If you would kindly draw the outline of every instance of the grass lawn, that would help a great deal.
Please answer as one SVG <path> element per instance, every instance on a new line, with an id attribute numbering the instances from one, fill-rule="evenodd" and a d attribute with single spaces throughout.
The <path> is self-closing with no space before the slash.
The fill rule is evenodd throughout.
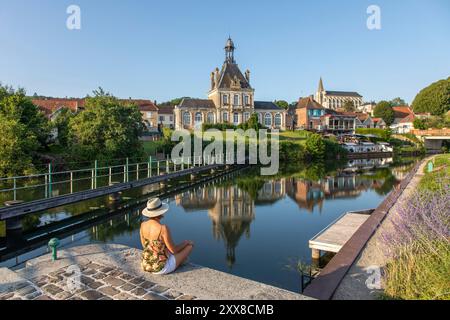
<path id="1" fill-rule="evenodd" d="M 156 155 L 157 149 L 159 148 L 160 150 L 163 145 L 165 143 L 161 140 L 162 141 L 143 141 L 143 145 L 145 154 L 148 156 L 152 156 Z"/>
<path id="2" fill-rule="evenodd" d="M 307 131 L 300 130 L 302 131 L 288 131 L 280 132 L 279 136 L 279 140 L 282 141 L 289 141 L 294 142 L 300 144 L 305 144 L 307 137 Z"/>

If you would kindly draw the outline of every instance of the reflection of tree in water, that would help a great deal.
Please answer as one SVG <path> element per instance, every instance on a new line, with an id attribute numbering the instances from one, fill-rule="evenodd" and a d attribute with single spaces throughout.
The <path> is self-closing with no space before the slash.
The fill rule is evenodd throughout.
<path id="1" fill-rule="evenodd" d="M 113 218 L 109 221 L 91 228 L 89 230 L 91 240 L 104 242 L 108 242 L 115 239 L 117 236 L 126 235 L 130 236 L 138 229 L 139 229 L 142 221 L 141 216 L 138 211 Z"/>

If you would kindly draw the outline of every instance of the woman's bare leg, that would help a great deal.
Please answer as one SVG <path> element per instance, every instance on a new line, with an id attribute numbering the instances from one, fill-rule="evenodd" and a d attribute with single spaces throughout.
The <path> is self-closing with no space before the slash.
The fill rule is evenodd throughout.
<path id="1" fill-rule="evenodd" d="M 175 256 L 176 264 L 176 268 L 178 268 L 188 257 L 192 251 L 193 247 L 192 245 L 188 245 L 180 252 L 174 255 Z"/>

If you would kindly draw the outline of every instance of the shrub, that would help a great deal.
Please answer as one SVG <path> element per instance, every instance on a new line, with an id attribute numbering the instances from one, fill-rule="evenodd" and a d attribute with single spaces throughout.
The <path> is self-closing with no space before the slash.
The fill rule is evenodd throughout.
<path id="1" fill-rule="evenodd" d="M 317 134 L 309 134 L 306 140 L 305 148 L 306 146 L 306 151 L 311 158 L 316 159 L 324 159 L 326 151 L 326 145 L 321 135 Z"/>
<path id="2" fill-rule="evenodd" d="M 385 294 L 391 298 L 400 299 L 450 299 L 450 283 L 447 278 L 450 273 L 450 218 L 448 214 L 448 209 L 450 205 L 450 194 L 448 186 L 439 192 L 433 192 L 422 190 L 413 195 L 408 202 L 399 207 L 397 216 L 392 219 L 392 227 L 382 233 L 382 242 L 386 248 L 385 253 L 389 259 L 385 269 L 384 281 L 385 285 Z"/>
<path id="3" fill-rule="evenodd" d="M 357 134 L 365 135 L 372 134 L 370 135 L 375 135 L 384 141 L 389 141 L 391 137 L 392 132 L 388 129 L 372 128 L 357 128 L 356 131 Z"/>

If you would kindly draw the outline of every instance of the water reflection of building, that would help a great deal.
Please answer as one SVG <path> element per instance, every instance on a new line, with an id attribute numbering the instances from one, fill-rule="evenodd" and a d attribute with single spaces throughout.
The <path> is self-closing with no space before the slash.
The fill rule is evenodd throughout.
<path id="1" fill-rule="evenodd" d="M 222 239 L 226 246 L 226 256 L 229 267 L 232 267 L 236 259 L 235 250 L 241 237 L 245 234 L 247 238 L 250 236 L 250 228 L 251 222 L 255 219 L 254 208 L 254 201 L 248 193 L 235 186 L 230 186 L 226 187 L 208 187 L 184 193 L 177 198 L 177 204 L 181 206 L 188 211 L 192 209 L 203 209 L 208 210 L 208 214 L 212 222 L 214 238 L 218 240 Z"/>
<path id="2" fill-rule="evenodd" d="M 206 210 L 212 222 L 212 231 L 215 239 L 224 241 L 226 248 L 226 259 L 230 267 L 235 263 L 236 259 L 235 251 L 242 236 L 250 237 L 250 226 L 255 218 L 255 206 L 271 205 L 288 196 L 301 208 L 312 212 L 317 205 L 321 212 L 326 199 L 347 198 L 355 198 L 368 189 L 380 189 L 393 177 L 389 169 L 382 169 L 377 171 L 369 170 L 361 173 L 360 169 L 353 171 L 348 168 L 360 168 L 372 165 L 376 167 L 385 165 L 386 161 L 375 161 L 353 161 L 347 169 L 340 169 L 335 175 L 325 177 L 314 181 L 291 177 L 276 179 L 258 183 L 258 179 L 253 180 L 249 179 L 250 183 L 238 183 L 239 187 L 235 185 L 231 186 L 209 186 L 188 191 L 176 196 L 176 203 L 188 212 L 202 210 Z"/>

